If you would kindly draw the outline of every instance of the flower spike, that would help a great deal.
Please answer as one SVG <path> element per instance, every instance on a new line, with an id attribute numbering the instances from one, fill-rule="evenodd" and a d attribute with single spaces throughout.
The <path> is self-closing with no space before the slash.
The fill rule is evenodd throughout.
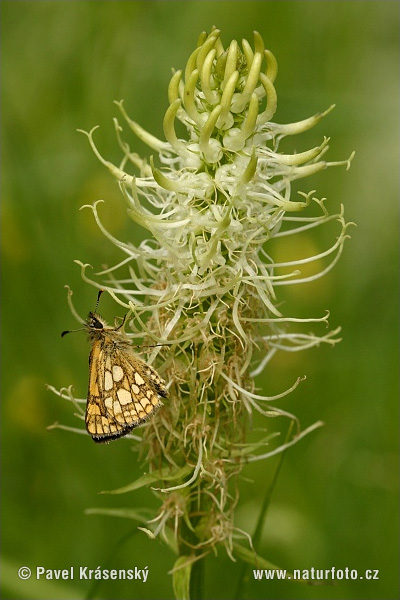
<path id="1" fill-rule="evenodd" d="M 121 377 L 121 367 L 113 369 L 111 350 L 104 368 L 104 381 L 91 381 L 94 399 L 102 394 L 94 416 L 99 423 L 110 418 L 102 406 L 111 408 L 109 390 L 118 382 L 119 406 L 115 417 L 124 423 L 123 400 L 136 395 L 136 410 L 145 409 L 153 395 L 139 394 L 144 378 L 154 382 L 154 367 L 167 382 L 168 394 L 161 409 L 129 440 L 139 448 L 147 473 L 113 493 L 123 493 L 150 485 L 159 500 L 159 508 L 142 529 L 151 538 L 162 534 L 169 545 L 180 553 L 172 572 L 177 579 L 183 571 L 186 578 L 204 556 L 222 544 L 231 558 L 252 554 L 236 541 L 238 536 L 251 545 L 249 535 L 235 528 L 234 515 L 239 499 L 237 480 L 246 463 L 266 460 L 289 449 L 322 424 L 318 421 L 301 432 L 299 421 L 290 411 L 289 396 L 305 378 L 300 372 L 277 393 L 262 392 L 255 377 L 266 371 L 265 386 L 275 375 L 272 360 L 278 352 L 294 352 L 339 342 L 340 327 L 328 329 L 328 312 L 306 317 L 285 314 L 284 287 L 314 281 L 329 272 L 341 257 L 351 223 L 345 223 L 343 209 L 330 215 L 326 198 L 318 198 L 311 185 L 294 196 L 293 183 L 333 166 L 350 166 L 354 153 L 345 161 L 327 161 L 329 138 L 325 137 L 317 147 L 281 152 L 282 140 L 300 134 L 319 124 L 335 105 L 311 117 L 287 124 L 273 122 L 277 108 L 276 78 L 278 71 L 277 60 L 256 31 L 253 43 L 232 41 L 224 50 L 219 30 L 214 27 L 210 33 L 201 32 L 197 45 L 181 69 L 173 72 L 168 88 L 168 102 L 163 122 L 164 140 L 157 139 L 129 117 L 121 101 L 117 105 L 129 130 L 152 150 L 144 159 L 133 152 L 117 119 L 113 122 L 122 157 L 116 165 L 102 157 L 93 140 L 93 130 L 86 134 L 95 156 L 117 181 L 129 218 L 149 236 L 138 243 L 135 229 L 130 241 L 121 241 L 108 231 L 99 201 L 89 207 L 104 239 L 122 254 L 117 261 L 91 276 L 90 265 L 77 260 L 84 282 L 106 291 L 129 313 L 123 344 L 150 346 L 147 371 L 138 371 L 131 383 Z M 337 226 L 337 237 L 317 252 L 306 253 L 313 244 L 288 244 L 295 251 L 280 262 L 276 257 L 277 247 L 285 247 L 288 236 L 307 236 L 323 225 Z M 279 441 L 270 432 L 247 439 L 253 413 L 291 421 L 288 437 Z M 70 389 L 64 388 L 59 394 L 82 412 Z M 131 517 L 130 509 L 113 509 L 112 514 Z M 68 298 L 75 318 L 83 322 L 72 304 L 70 289 Z M 100 348 L 92 360 L 102 361 Z"/>

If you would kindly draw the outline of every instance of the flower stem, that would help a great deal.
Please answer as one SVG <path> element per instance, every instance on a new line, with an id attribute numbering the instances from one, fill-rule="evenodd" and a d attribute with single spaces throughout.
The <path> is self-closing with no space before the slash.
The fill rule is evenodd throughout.
<path id="1" fill-rule="evenodd" d="M 205 557 L 202 557 L 193 564 L 191 572 L 190 585 L 190 600 L 202 600 L 204 596 L 204 587 L 205 565 Z"/>
<path id="2" fill-rule="evenodd" d="M 280 455 L 275 470 L 272 481 L 267 487 L 256 526 L 252 538 L 254 549 L 258 546 L 260 541 L 264 523 L 270 503 L 278 478 L 283 463 L 283 459 L 286 451 L 283 451 Z M 248 573 L 249 567 L 248 563 L 242 562 L 235 598 L 235 600 L 242 600 L 244 597 L 244 587 L 248 581 Z M 289 442 L 295 421 L 291 421 L 286 438 L 285 444 Z"/>

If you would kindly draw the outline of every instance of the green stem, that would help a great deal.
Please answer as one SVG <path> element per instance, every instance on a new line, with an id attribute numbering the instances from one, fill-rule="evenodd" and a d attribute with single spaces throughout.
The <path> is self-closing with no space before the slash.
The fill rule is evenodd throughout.
<path id="1" fill-rule="evenodd" d="M 195 562 L 192 567 L 190 581 L 190 600 L 202 600 L 204 596 L 204 586 L 205 564 L 205 558 L 203 557 Z"/>
<path id="2" fill-rule="evenodd" d="M 254 548 L 257 548 L 260 540 L 267 512 L 269 507 L 273 492 L 275 488 L 283 461 L 285 451 L 280 454 L 271 483 L 267 487 L 255 529 L 252 537 L 252 541 Z M 248 580 L 248 575 L 249 565 L 243 562 L 241 568 L 236 593 L 235 600 L 244 600 L 244 587 Z M 286 443 L 289 441 L 293 427 L 294 422 L 292 421 L 289 427 L 285 442 Z"/>
<path id="3" fill-rule="evenodd" d="M 204 556 L 193 562 L 190 572 L 189 597 L 190 600 L 202 600 L 204 596 L 205 557 Z M 193 529 L 192 530 L 183 519 L 181 527 L 181 539 L 187 541 L 190 546 L 194 548 L 198 543 L 198 539 Z M 188 555 L 188 546 L 181 542 L 179 549 L 180 556 Z M 191 509 L 188 513 L 191 515 L 196 512 L 197 506 L 197 500 L 191 500 Z M 196 518 L 192 518 L 191 523 L 192 527 L 196 527 Z M 194 549 L 191 554 L 198 554 Z"/>

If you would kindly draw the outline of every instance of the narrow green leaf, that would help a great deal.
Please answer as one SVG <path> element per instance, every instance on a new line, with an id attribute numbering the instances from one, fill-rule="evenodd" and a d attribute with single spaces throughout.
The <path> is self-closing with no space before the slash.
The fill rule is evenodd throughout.
<path id="1" fill-rule="evenodd" d="M 277 566 L 260 556 L 253 550 L 249 548 L 246 548 L 235 542 L 233 544 L 234 556 L 252 565 L 257 568 L 267 569 L 274 570 L 278 570 L 282 567 Z M 287 574 L 290 575 L 289 571 Z"/>
<path id="2" fill-rule="evenodd" d="M 145 522 L 153 516 L 153 512 L 149 509 L 141 509 L 121 508 L 117 509 L 107 508 L 91 508 L 84 510 L 85 514 L 89 515 L 93 515 L 95 514 L 100 515 L 113 516 L 131 519 L 141 522 Z"/>
<path id="3" fill-rule="evenodd" d="M 190 581 L 191 571 L 193 563 L 193 559 L 189 556 L 179 556 L 175 563 L 172 571 L 173 585 L 175 600 L 190 600 L 189 590 L 190 586 Z"/>
<path id="4" fill-rule="evenodd" d="M 99 492 L 102 494 L 121 494 L 136 490 L 142 487 L 149 486 L 160 480 L 169 481 L 180 479 L 188 475 L 192 470 L 190 466 L 186 465 L 174 473 L 171 473 L 171 467 L 166 467 L 156 472 L 146 474 L 133 482 L 123 487 L 113 490 Z"/>
<path id="5" fill-rule="evenodd" d="M 259 569 L 286 571 L 285 579 L 289 579 L 298 583 L 310 585 L 314 585 L 315 581 L 310 581 L 302 579 L 295 579 L 293 573 L 282 568 L 270 562 L 259 555 L 253 550 L 249 548 L 246 548 L 235 542 L 234 541 L 233 548 L 234 552 L 234 556 L 239 558 L 248 563 Z"/>

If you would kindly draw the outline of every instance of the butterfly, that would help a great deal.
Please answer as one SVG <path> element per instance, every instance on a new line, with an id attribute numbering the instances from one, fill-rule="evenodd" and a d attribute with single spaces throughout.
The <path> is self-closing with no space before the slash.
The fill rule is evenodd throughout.
<path id="1" fill-rule="evenodd" d="M 162 405 L 161 398 L 168 397 L 165 382 L 158 374 L 155 369 L 139 358 L 133 353 L 131 343 L 121 330 L 125 321 L 125 317 L 119 327 L 110 327 L 101 316 L 95 313 L 103 290 L 99 290 L 95 311 L 90 312 L 84 324 L 84 329 L 88 333 L 91 349 L 89 360 L 89 380 L 85 419 L 87 431 L 96 443 L 106 443 L 124 436 L 151 417 Z M 71 331 L 64 331 L 62 336 Z"/>

